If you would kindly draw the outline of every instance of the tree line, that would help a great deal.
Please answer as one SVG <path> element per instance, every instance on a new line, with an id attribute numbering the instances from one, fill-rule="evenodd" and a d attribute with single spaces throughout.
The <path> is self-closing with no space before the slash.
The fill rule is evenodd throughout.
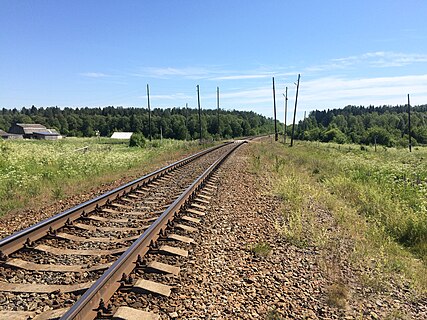
<path id="1" fill-rule="evenodd" d="M 412 145 L 423 144 L 427 144 L 427 105 L 419 105 L 421 106 L 411 107 L 411 132 L 409 132 L 408 110 L 408 106 L 381 106 L 377 107 L 371 106 L 367 107 L 361 106 L 347 106 L 341 109 L 326 110 L 322 111 L 316 110 L 311 112 L 307 118 L 299 122 L 296 132 L 297 138 L 305 140 L 342 143 L 371 144 L 375 143 L 384 145 L 389 147 L 394 146 L 408 146 L 409 133 L 412 136 Z"/>
<path id="2" fill-rule="evenodd" d="M 87 137 L 94 136 L 98 131 L 101 136 L 109 136 L 115 131 L 124 131 L 142 133 L 145 137 L 149 137 L 149 116 L 148 109 L 131 107 L 127 108 L 110 106 L 102 108 L 62 108 L 55 107 L 39 108 L 32 106 L 31 108 L 13 109 L 2 109 L 0 115 L 0 128 L 6 131 L 15 123 L 38 123 L 57 130 L 62 134 L 68 136 Z M 217 110 L 204 109 L 201 116 L 202 134 L 203 139 L 212 139 L 230 138 L 271 133 L 274 129 L 274 120 L 250 111 L 220 110 L 218 118 Z M 197 139 L 200 133 L 199 125 L 198 110 L 189 108 L 169 108 L 165 109 L 155 108 L 151 112 L 151 130 L 153 138 L 160 138 L 160 137 L 184 140 Z"/>

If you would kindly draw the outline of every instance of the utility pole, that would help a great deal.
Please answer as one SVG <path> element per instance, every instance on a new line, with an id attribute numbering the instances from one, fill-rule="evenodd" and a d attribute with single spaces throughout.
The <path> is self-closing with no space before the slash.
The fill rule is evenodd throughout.
<path id="1" fill-rule="evenodd" d="M 294 137 L 295 121 L 296 115 L 297 103 L 299 87 L 300 78 L 300 74 L 298 74 L 297 87 L 296 93 L 295 106 L 294 110 L 293 123 L 291 137 L 291 143 L 290 145 L 292 148 L 293 144 Z"/>
<path id="2" fill-rule="evenodd" d="M 410 109 L 410 101 L 409 94 L 407 95 L 408 99 L 408 129 L 409 133 L 408 131 L 409 137 L 409 151 L 411 152 L 412 147 L 411 136 L 411 126 Z"/>
<path id="3" fill-rule="evenodd" d="M 286 126 L 287 114 L 287 102 L 288 100 L 287 95 L 287 91 L 288 87 L 286 87 L 285 94 L 283 94 L 285 100 L 284 107 L 284 142 L 286 145 L 286 140 L 287 130 Z"/>
<path id="4" fill-rule="evenodd" d="M 275 90 L 275 86 L 274 77 L 272 77 L 273 89 L 273 97 L 274 113 L 274 121 L 275 137 L 275 141 L 278 141 L 277 123 L 276 116 L 276 107 Z"/>
<path id="5" fill-rule="evenodd" d="M 219 90 L 219 87 L 217 87 L 217 133 L 220 138 L 220 119 L 219 115 L 220 109 Z"/>
<path id="6" fill-rule="evenodd" d="M 306 127 L 307 125 L 305 119 L 306 121 L 306 111 L 304 111 L 303 128 L 302 127 L 303 133 L 303 138 L 305 135 Z"/>
<path id="7" fill-rule="evenodd" d="M 198 106 L 199 122 L 199 126 L 200 136 L 199 134 L 200 140 L 200 145 L 202 142 L 202 128 L 201 117 L 201 113 L 200 96 L 200 89 L 198 84 L 197 86 L 197 90 L 198 102 Z"/>
<path id="8" fill-rule="evenodd" d="M 149 141 L 153 140 L 152 139 L 151 124 L 151 114 L 150 101 L 149 90 L 149 86 L 147 83 L 147 97 L 149 117 Z"/>
<path id="9" fill-rule="evenodd" d="M 185 108 L 185 125 L 187 129 L 188 121 L 188 103 L 186 103 Z"/>
<path id="10" fill-rule="evenodd" d="M 185 110 L 185 127 L 188 133 L 188 103 L 186 103 Z M 185 139 L 186 141 L 187 139 L 187 134 Z"/>

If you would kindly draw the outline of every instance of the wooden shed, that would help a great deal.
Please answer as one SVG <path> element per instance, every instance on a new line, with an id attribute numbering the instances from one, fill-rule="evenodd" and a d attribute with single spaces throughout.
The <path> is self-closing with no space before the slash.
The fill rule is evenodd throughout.
<path id="1" fill-rule="evenodd" d="M 19 134 L 26 138 L 30 138 L 54 140 L 62 138 L 62 137 L 57 131 L 53 129 L 49 129 L 44 126 L 40 124 L 27 124 L 17 123 L 13 125 L 9 128 L 9 133 L 14 134 Z"/>
<path id="2" fill-rule="evenodd" d="M 51 132 L 54 130 L 50 129 L 49 131 L 43 132 L 35 132 L 33 133 L 33 137 L 34 139 L 45 140 L 55 140 L 62 139 L 62 136 L 58 133 L 55 131 L 56 132 Z"/>
<path id="3" fill-rule="evenodd" d="M 133 134 L 133 132 L 114 132 L 111 137 L 113 139 L 124 139 L 129 140 Z"/>
<path id="4" fill-rule="evenodd" d="M 19 139 L 23 139 L 23 135 L 19 134 L 16 134 L 8 133 L 0 129 L 0 138 L 10 140 Z"/>

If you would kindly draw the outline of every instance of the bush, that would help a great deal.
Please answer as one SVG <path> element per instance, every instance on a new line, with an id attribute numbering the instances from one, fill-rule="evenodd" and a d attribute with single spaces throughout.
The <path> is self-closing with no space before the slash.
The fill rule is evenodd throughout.
<path id="1" fill-rule="evenodd" d="M 342 131 L 337 128 L 332 128 L 330 129 L 324 133 L 322 141 L 325 142 L 334 142 L 339 144 L 343 144 L 347 142 L 347 140 L 346 136 Z"/>
<path id="2" fill-rule="evenodd" d="M 388 131 L 383 128 L 377 127 L 372 127 L 367 130 L 366 135 L 364 139 L 365 144 L 374 144 L 376 140 L 376 144 L 384 145 L 388 147 L 392 147 L 393 146 L 395 142 L 393 140 L 391 135 Z"/>
<path id="3" fill-rule="evenodd" d="M 271 249 L 270 245 L 266 242 L 259 242 L 251 247 L 251 250 L 256 256 L 261 257 L 266 257 L 270 254 L 272 249 Z"/>
<path id="4" fill-rule="evenodd" d="M 129 146 L 132 147 L 137 147 L 144 148 L 146 145 L 146 140 L 142 133 L 134 133 L 131 137 L 129 142 Z"/>

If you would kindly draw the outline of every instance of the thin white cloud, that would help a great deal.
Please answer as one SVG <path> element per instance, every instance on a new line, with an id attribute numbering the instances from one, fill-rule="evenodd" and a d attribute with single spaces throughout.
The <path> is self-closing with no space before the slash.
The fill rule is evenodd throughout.
<path id="1" fill-rule="evenodd" d="M 264 67 L 259 69 L 251 70 L 246 70 L 240 71 L 227 69 L 216 66 L 211 66 L 209 67 L 185 67 L 181 68 L 173 67 L 151 67 L 143 68 L 141 71 L 127 74 L 131 76 L 148 78 L 171 79 L 179 78 L 183 79 L 200 80 L 220 81 L 233 80 L 246 80 L 267 78 L 272 76 L 285 77 L 296 73 L 284 72 L 283 67 L 272 68 L 274 67 L 266 68 Z"/>
<path id="2" fill-rule="evenodd" d="M 377 52 L 369 52 L 361 55 L 351 56 L 343 58 L 337 59 L 333 59 L 332 61 L 340 65 L 354 65 L 362 63 L 370 65 L 376 67 L 397 67 L 404 66 L 417 63 L 423 63 L 427 62 L 427 54 L 417 54 L 399 53 L 393 52 L 379 51 Z"/>
<path id="3" fill-rule="evenodd" d="M 387 51 L 379 51 L 375 52 L 368 52 L 363 54 L 350 56 L 341 58 L 336 58 L 322 64 L 310 66 L 303 69 L 306 72 L 318 72 L 339 70 L 359 68 L 360 66 L 378 68 L 402 67 L 414 64 L 425 63 L 427 62 L 427 54 L 402 53 Z"/>
<path id="4" fill-rule="evenodd" d="M 213 71 L 206 68 L 192 67 L 179 68 L 169 67 L 148 67 L 150 68 L 145 68 L 140 72 L 131 74 L 132 76 L 156 78 L 165 79 L 179 77 L 177 78 L 196 79 L 201 79 L 209 77 L 213 72 Z"/>
<path id="5" fill-rule="evenodd" d="M 162 100 L 170 100 L 174 101 L 179 100 L 188 100 L 194 98 L 194 97 L 187 95 L 183 93 L 173 93 L 175 94 L 170 94 L 160 95 L 162 94 L 156 95 L 150 95 L 150 99 L 153 100 L 157 100 L 155 99 Z M 138 96 L 139 99 L 147 99 L 147 95 L 142 95 L 144 96 Z"/>
<path id="6" fill-rule="evenodd" d="M 87 72 L 85 73 L 80 73 L 81 76 L 92 78 L 98 78 L 109 77 L 109 75 L 104 73 L 96 72 Z"/>
<path id="7" fill-rule="evenodd" d="M 209 80 L 236 80 L 251 79 L 255 79 L 271 77 L 273 75 L 269 74 L 249 74 L 245 75 L 236 75 L 226 76 L 214 77 Z"/>
<path id="8" fill-rule="evenodd" d="M 298 109 L 300 111 L 308 111 L 316 109 L 339 108 L 349 105 L 396 105 L 405 103 L 407 94 L 411 94 L 411 101 L 414 105 L 427 103 L 427 74 L 421 75 L 414 75 L 391 77 L 384 77 L 353 79 L 342 77 L 324 77 L 306 81 L 303 77 L 300 86 Z M 228 106 L 235 107 L 246 106 L 258 111 L 265 110 L 269 111 L 272 107 L 273 102 L 272 95 L 272 90 L 270 86 L 261 86 L 246 89 L 223 92 L 221 96 L 221 103 Z M 276 103 L 278 108 L 278 112 L 281 113 L 283 101 L 282 91 L 276 89 Z M 290 86 L 288 90 L 288 106 L 292 106 L 295 98 L 295 86 Z"/>
<path id="9" fill-rule="evenodd" d="M 425 103 L 427 100 L 427 74 L 422 75 L 414 75 L 390 77 L 384 77 L 357 79 L 350 79 L 335 77 L 327 77 L 309 81 L 303 82 L 301 89 L 301 102 L 312 107 L 342 107 L 349 104 L 354 105 L 374 105 L 391 104 L 393 105 L 403 103 L 407 94 L 411 94 L 414 98 L 414 103 Z"/>

